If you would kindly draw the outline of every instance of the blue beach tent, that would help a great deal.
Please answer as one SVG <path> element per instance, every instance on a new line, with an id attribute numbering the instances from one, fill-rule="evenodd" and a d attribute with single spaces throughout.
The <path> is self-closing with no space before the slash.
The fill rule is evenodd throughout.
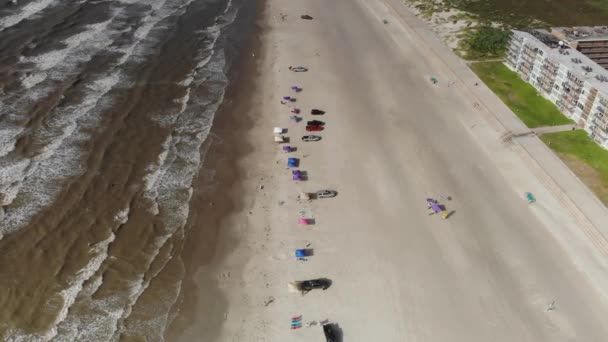
<path id="1" fill-rule="evenodd" d="M 299 163 L 299 159 L 297 158 L 288 158 L 288 164 L 287 162 L 288 167 L 298 167 Z"/>

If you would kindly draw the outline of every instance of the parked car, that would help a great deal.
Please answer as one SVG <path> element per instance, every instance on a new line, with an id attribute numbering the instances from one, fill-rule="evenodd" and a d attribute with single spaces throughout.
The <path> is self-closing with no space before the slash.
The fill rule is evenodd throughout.
<path id="1" fill-rule="evenodd" d="M 321 115 L 325 114 L 325 111 L 317 109 L 312 109 L 311 112 L 312 115 Z"/>
<path id="2" fill-rule="evenodd" d="M 336 324 L 328 323 L 330 324 L 324 324 L 323 326 L 323 330 L 326 340 L 326 342 L 341 342 L 340 339 L 340 334 L 339 329 Z"/>
<path id="3" fill-rule="evenodd" d="M 315 193 L 315 197 L 318 198 L 330 198 L 335 197 L 337 196 L 337 192 L 332 190 L 320 190 Z"/>
<path id="4" fill-rule="evenodd" d="M 310 126 L 316 126 L 316 125 L 320 126 L 324 126 L 325 124 L 325 122 L 317 120 L 313 120 L 311 121 L 307 121 L 307 125 Z"/>
<path id="5" fill-rule="evenodd" d="M 325 127 L 317 125 L 313 125 L 311 126 L 306 126 L 306 131 L 323 131 Z"/>
<path id="6" fill-rule="evenodd" d="M 323 138 L 321 136 L 311 135 L 307 135 L 302 137 L 302 140 L 306 142 L 315 141 L 319 141 Z"/>
<path id="7" fill-rule="evenodd" d="M 318 278 L 320 279 L 315 279 L 303 281 L 299 284 L 300 290 L 304 293 L 308 292 L 314 289 L 320 289 L 325 290 L 329 288 L 333 282 L 329 279 L 325 278 Z"/>

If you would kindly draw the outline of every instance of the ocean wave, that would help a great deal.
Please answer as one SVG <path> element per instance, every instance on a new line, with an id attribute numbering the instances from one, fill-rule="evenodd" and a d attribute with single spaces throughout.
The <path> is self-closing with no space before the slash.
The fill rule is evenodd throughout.
<path id="1" fill-rule="evenodd" d="M 137 273 L 131 273 L 122 269 L 128 261 L 112 254 L 111 249 L 120 239 L 119 230 L 137 224 L 131 221 L 132 209 L 129 205 L 108 213 L 114 219 L 104 228 L 114 232 L 90 245 L 90 258 L 59 293 L 63 303 L 51 327 L 37 334 L 14 330 L 10 341 L 118 341 L 122 335 L 136 332 L 153 340 L 161 340 L 169 320 L 168 312 L 178 298 L 181 284 L 178 280 L 163 294 L 162 300 L 151 307 L 141 299 L 175 255 L 175 241 L 181 241 L 189 215 L 194 180 L 202 165 L 201 148 L 209 133 L 216 112 L 223 100 L 228 80 L 225 74 L 226 60 L 223 49 L 216 47 L 223 28 L 233 23 L 238 9 L 232 8 L 231 1 L 219 23 L 196 32 L 205 45 L 196 51 L 193 68 L 175 84 L 183 90 L 175 100 L 174 108 L 148 114 L 153 123 L 170 130 L 155 161 L 148 166 L 141 182 L 142 190 L 141 201 L 149 206 L 148 210 L 154 220 L 151 230 L 155 234 L 144 237 L 145 246 L 139 250 Z M 127 71 L 148 60 L 171 29 L 170 21 L 163 20 L 181 16 L 192 1 L 168 1 L 154 1 L 137 28 L 130 29 L 131 41 L 113 39 L 117 29 L 116 22 L 128 19 L 128 12 L 113 14 L 111 19 L 62 41 L 66 46 L 52 55 L 45 54 L 25 60 L 47 76 L 43 80 L 35 71 L 20 80 L 23 88 L 30 90 L 29 99 L 51 90 L 49 81 L 64 79 L 58 74 L 66 70 L 78 72 L 78 67 L 70 63 L 87 61 L 98 50 L 82 48 L 90 42 L 100 38 L 109 53 L 120 54 L 112 63 L 111 69 L 81 81 L 82 97 L 76 104 L 57 108 L 43 119 L 43 125 L 27 132 L 39 147 L 32 155 L 20 159 L 10 154 L 11 148 L 0 147 L 0 192 L 7 194 L 8 209 L 4 218 L 2 230 L 8 234 L 20 228 L 56 198 L 69 179 L 85 173 L 85 153 L 81 147 L 89 141 L 114 102 L 112 91 L 138 85 Z M 111 272 L 127 272 L 121 279 L 121 290 L 110 294 L 104 287 L 104 279 Z M 158 314 L 145 319 L 132 316 L 138 305 Z M 122 0 L 125 4 L 146 3 L 138 0 Z"/>
<path id="2" fill-rule="evenodd" d="M 46 124 L 32 133 L 33 138 L 42 146 L 39 151 L 28 159 L 14 159 L 6 161 L 1 169 L 13 169 L 10 175 L 10 179 L 0 178 L 0 191 L 5 199 L 2 204 L 6 206 L 12 204 L 22 190 L 26 190 L 23 195 L 28 201 L 22 201 L 15 207 L 10 207 L 6 212 L 2 229 L 3 234 L 11 233 L 20 227 L 55 198 L 56 194 L 62 189 L 57 186 L 58 181 L 67 179 L 83 172 L 83 168 L 80 164 L 82 153 L 77 145 L 64 145 L 65 141 L 77 131 L 78 121 L 82 118 L 90 121 L 94 121 L 93 125 L 97 125 L 100 120 L 96 112 L 91 111 L 95 108 L 99 108 L 101 98 L 120 82 L 120 74 L 116 72 L 96 80 L 88 87 L 89 91 L 83 100 L 79 105 L 56 111 L 46 119 Z M 62 147 L 68 151 L 56 155 Z M 34 189 L 30 186 L 35 183 Z M 71 165 L 67 169 L 65 165 Z"/>
<path id="3" fill-rule="evenodd" d="M 34 63 L 37 70 L 44 71 L 53 68 L 65 60 L 68 56 L 79 55 L 90 57 L 93 54 L 87 50 L 94 49 L 98 51 L 103 49 L 113 42 L 112 35 L 117 31 L 112 31 L 108 32 L 108 27 L 113 22 L 113 18 L 103 22 L 87 25 L 83 31 L 75 34 L 61 41 L 65 48 L 55 50 L 39 55 L 22 59 L 22 63 Z M 117 10 L 109 16 L 115 17 Z M 75 64 L 72 60 L 69 64 Z"/>
<path id="4" fill-rule="evenodd" d="M 37 14 L 48 7 L 55 2 L 59 2 L 55 0 L 39 0 L 37 1 L 32 1 L 30 2 L 20 9 L 18 13 L 0 18 L 0 31 L 4 30 L 17 24 L 24 20 L 29 18 Z"/>
<path id="5" fill-rule="evenodd" d="M 54 110 L 46 120 L 48 124 L 29 134 L 40 146 L 40 152 L 31 158 L 35 161 L 47 160 L 52 157 L 66 138 L 78 130 L 76 121 L 96 108 L 96 113 L 102 112 L 97 104 L 118 82 L 124 76 L 119 68 L 124 64 L 137 52 L 141 55 L 147 54 L 150 49 L 155 44 L 151 44 L 145 49 L 141 48 L 137 50 L 138 46 L 147 44 L 146 40 L 157 42 L 160 38 L 141 35 L 138 39 L 123 47 L 112 49 L 123 54 L 115 66 L 113 74 L 94 80 L 88 88 L 87 94 L 80 105 Z M 42 176 L 50 183 L 48 187 L 37 187 L 36 191 L 24 195 L 28 200 L 24 208 L 11 208 L 7 212 L 4 224 L 1 230 L 4 235 L 12 232 L 19 228 L 44 207 L 50 203 L 58 191 L 51 191 L 57 182 L 82 174 L 81 166 L 73 169 L 67 169 L 65 174 L 61 175 L 58 179 L 52 180 L 47 176 Z M 4 197 L 14 200 L 20 190 L 26 186 L 24 180 L 29 178 L 31 183 L 35 182 L 31 180 L 34 172 L 41 164 L 37 163 L 32 163 L 26 172 L 16 173 L 10 183 L 0 183 L 0 190 Z M 89 47 L 73 48 L 72 52 L 81 51 L 76 56 L 72 56 L 61 63 L 45 62 L 47 57 L 33 57 L 32 61 L 43 63 L 43 67 L 53 65 L 53 74 L 59 73 L 54 69 L 78 65 L 81 62 L 89 59 L 92 52 L 84 53 Z M 154 15 L 150 14 L 146 18 L 154 17 L 156 19 L 147 19 L 145 32 L 148 36 L 152 31 L 152 27 L 176 12 L 180 6 L 173 5 L 167 10 Z M 72 153 L 62 154 L 72 159 L 81 159 L 83 154 L 76 149 L 70 149 Z M 158 12 L 167 1 L 162 0 L 151 3 Z M 107 27 L 107 21 L 95 27 L 95 33 L 87 33 L 86 36 L 92 37 L 99 32 L 99 27 Z M 105 33 L 104 37 L 99 37 L 96 41 L 103 41 L 105 45 L 110 41 Z M 1 150 L 10 151 L 11 145 L 7 143 Z M 99 122 L 100 118 L 93 119 L 89 116 L 88 120 Z M 82 42 L 81 38 L 74 38 L 73 42 Z M 18 159 L 6 163 L 20 163 Z M 59 163 L 71 164 L 62 159 Z M 12 132 L 13 136 L 23 132 Z M 41 182 L 37 182 L 36 186 L 42 186 Z M 46 93 L 52 90 L 47 87 Z M 114 19 L 119 15 L 113 15 Z M 94 43 L 96 39 L 90 39 Z M 72 165 L 80 163 L 72 162 Z M 41 193 L 39 197 L 35 195 Z"/>

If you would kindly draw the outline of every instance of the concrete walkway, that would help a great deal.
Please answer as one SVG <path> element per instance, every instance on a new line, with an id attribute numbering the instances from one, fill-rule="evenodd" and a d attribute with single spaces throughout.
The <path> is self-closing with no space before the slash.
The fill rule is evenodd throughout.
<path id="1" fill-rule="evenodd" d="M 492 58 L 494 59 L 476 60 L 466 60 L 464 61 L 468 64 L 480 63 L 495 62 L 502 62 L 503 59 L 501 58 Z"/>
<path id="2" fill-rule="evenodd" d="M 557 132 L 570 131 L 576 129 L 576 125 L 574 124 L 567 124 L 569 125 L 553 126 L 548 126 L 533 128 L 532 130 L 535 134 L 540 135 L 544 134 Z"/>
<path id="3" fill-rule="evenodd" d="M 439 67 L 446 67 L 450 73 L 456 77 L 457 85 L 465 87 L 477 102 L 473 104 L 481 113 L 490 113 L 486 118 L 489 124 L 504 135 L 510 137 L 509 141 L 514 144 L 513 149 L 519 153 L 522 161 L 538 179 L 556 198 L 575 221 L 588 240 L 596 247 L 596 251 L 604 257 L 608 257 L 608 210 L 590 190 L 582 182 L 538 137 L 531 134 L 531 130 L 485 85 L 469 67 L 466 62 L 456 56 L 450 48 L 444 45 L 425 23 L 408 10 L 406 6 L 398 0 L 383 0 L 385 4 L 398 14 L 413 29 L 435 54 L 437 60 L 444 64 Z M 555 212 L 550 215 L 562 214 Z"/>

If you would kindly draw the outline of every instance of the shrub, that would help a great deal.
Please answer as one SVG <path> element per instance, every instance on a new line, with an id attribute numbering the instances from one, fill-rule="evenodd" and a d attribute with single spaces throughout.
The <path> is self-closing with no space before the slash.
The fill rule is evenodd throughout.
<path id="1" fill-rule="evenodd" d="M 478 28 L 473 29 L 471 33 L 464 39 L 465 48 L 468 58 L 494 58 L 501 57 L 503 54 L 509 41 L 510 35 L 510 31 L 489 26 L 483 26 Z"/>

